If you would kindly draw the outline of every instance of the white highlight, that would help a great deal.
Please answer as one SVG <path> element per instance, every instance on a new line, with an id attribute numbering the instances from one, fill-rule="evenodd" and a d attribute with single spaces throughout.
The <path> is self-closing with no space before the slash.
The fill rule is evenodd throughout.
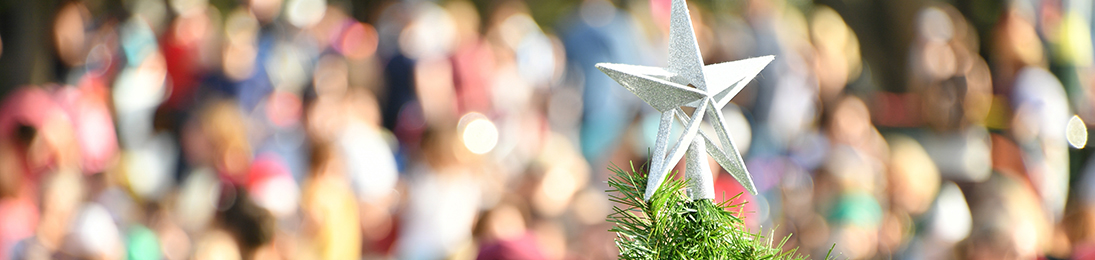
<path id="1" fill-rule="evenodd" d="M 484 154 L 490 152 L 497 145 L 499 138 L 499 133 L 495 124 L 483 115 L 478 113 L 468 113 L 459 121 L 467 122 L 462 128 L 462 140 L 466 148 L 473 153 L 478 154 Z"/>
<path id="2" fill-rule="evenodd" d="M 1066 137 L 1069 144 L 1074 148 L 1079 149 L 1083 149 L 1086 145 L 1088 134 L 1086 126 L 1082 119 L 1075 115 L 1068 121 Z"/>

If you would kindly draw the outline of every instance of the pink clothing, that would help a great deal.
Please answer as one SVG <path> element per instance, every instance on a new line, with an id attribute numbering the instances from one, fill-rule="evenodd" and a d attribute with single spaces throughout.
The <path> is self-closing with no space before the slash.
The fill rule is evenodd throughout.
<path id="1" fill-rule="evenodd" d="M 511 239 L 496 241 L 484 244 L 480 249 L 477 259 L 482 260 L 500 260 L 515 259 L 529 260 L 546 259 L 533 234 L 525 234 L 525 235 Z"/>
<path id="2" fill-rule="evenodd" d="M 0 259 L 10 259 L 11 249 L 20 241 L 26 238 L 33 236 L 38 223 L 38 209 L 32 201 L 24 196 L 16 198 L 10 198 L 0 199 Z"/>

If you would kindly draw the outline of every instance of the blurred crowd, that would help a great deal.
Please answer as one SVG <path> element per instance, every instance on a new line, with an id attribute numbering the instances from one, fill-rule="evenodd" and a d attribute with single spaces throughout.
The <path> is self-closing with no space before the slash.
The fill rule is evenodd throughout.
<path id="1" fill-rule="evenodd" d="M 0 2 L 0 87 L 0 255 L 6 259 L 616 259 L 615 236 L 604 218 L 613 210 L 605 192 L 609 165 L 641 167 L 654 144 L 660 114 L 593 67 L 598 61 L 666 67 L 670 0 L 463 1 L 235 0 L 52 0 Z M 688 2 L 703 58 L 707 64 L 773 54 L 776 59 L 724 109 L 731 133 L 756 183 L 759 194 L 741 194 L 746 223 L 753 230 L 788 240 L 784 247 L 821 258 L 830 250 L 840 258 L 961 259 L 1095 259 L 1095 161 L 1087 145 L 1087 122 L 1095 122 L 1095 6 L 1089 1 L 1052 0 L 956 1 L 697 0 Z M 716 192 L 727 199 L 746 191 L 725 173 L 715 172 Z"/>

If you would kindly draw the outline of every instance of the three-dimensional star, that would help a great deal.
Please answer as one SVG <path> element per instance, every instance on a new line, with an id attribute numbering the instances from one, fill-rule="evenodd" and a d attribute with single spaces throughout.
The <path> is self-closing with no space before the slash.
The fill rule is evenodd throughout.
<path id="1" fill-rule="evenodd" d="M 645 198 L 649 198 L 664 180 L 668 171 L 687 153 L 686 172 L 693 199 L 714 199 L 713 182 L 704 151 L 712 157 L 752 194 L 756 194 L 756 188 L 739 152 L 728 134 L 727 125 L 721 109 L 766 66 L 773 60 L 774 56 L 766 56 L 704 66 L 688 11 L 684 0 L 672 0 L 668 68 L 605 63 L 600 63 L 595 66 L 657 110 L 662 113 L 648 180 Z M 684 132 L 669 149 L 669 134 L 675 117 L 685 126 Z M 699 127 L 704 118 L 714 127 L 714 133 L 703 132 Z M 689 115 L 681 107 L 691 107 L 696 109 Z"/>

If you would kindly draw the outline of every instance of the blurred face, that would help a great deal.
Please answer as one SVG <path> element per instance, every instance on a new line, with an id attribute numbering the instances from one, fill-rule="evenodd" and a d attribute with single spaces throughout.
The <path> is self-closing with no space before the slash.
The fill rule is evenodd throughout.
<path id="1" fill-rule="evenodd" d="M 55 44 L 59 57 L 69 66 L 73 66 L 81 64 L 86 52 L 86 44 L 85 21 L 88 16 L 86 8 L 81 4 L 77 2 L 72 2 L 62 7 L 58 13 L 54 23 L 53 29 Z"/>
<path id="2" fill-rule="evenodd" d="M 502 240 L 511 239 L 522 235 L 525 231 L 525 223 L 521 212 L 515 207 L 506 205 L 508 206 L 501 206 L 491 211 L 487 217 L 487 236 L 494 239 Z"/>
<path id="3" fill-rule="evenodd" d="M 317 63 L 314 71 L 313 82 L 316 94 L 321 98 L 340 97 L 344 95 L 348 87 L 348 67 L 345 60 L 337 55 L 330 54 L 322 57 Z"/>
<path id="4" fill-rule="evenodd" d="M 209 142 L 212 153 L 212 161 L 215 167 L 223 174 L 236 181 L 241 181 L 250 164 L 251 156 L 251 149 L 247 137 L 247 128 L 246 121 L 235 102 L 223 101 L 212 104 L 202 115 L 203 119 L 201 126 L 203 134 Z"/>
<path id="5" fill-rule="evenodd" d="M 810 26 L 810 31 L 817 53 L 815 64 L 822 97 L 827 101 L 838 97 L 849 80 L 853 80 L 858 76 L 860 67 L 860 60 L 858 40 L 854 32 L 846 25 L 841 17 L 835 10 L 820 5 L 813 14 Z"/>
<path id="6" fill-rule="evenodd" d="M 250 3 L 251 12 L 262 22 L 267 23 L 272 21 L 277 18 L 280 13 L 282 4 L 282 0 L 251 0 Z"/>
<path id="7" fill-rule="evenodd" d="M 244 9 L 235 9 L 226 16 L 224 32 L 227 40 L 223 49 L 222 66 L 225 74 L 232 79 L 237 80 L 243 80 L 250 76 L 254 69 L 257 52 L 255 44 L 259 28 L 259 22 L 256 16 Z"/>
<path id="8" fill-rule="evenodd" d="M 865 103 L 857 98 L 849 97 L 841 101 L 834 110 L 830 128 L 834 141 L 852 145 L 856 145 L 864 143 L 871 133 L 870 113 Z"/>

